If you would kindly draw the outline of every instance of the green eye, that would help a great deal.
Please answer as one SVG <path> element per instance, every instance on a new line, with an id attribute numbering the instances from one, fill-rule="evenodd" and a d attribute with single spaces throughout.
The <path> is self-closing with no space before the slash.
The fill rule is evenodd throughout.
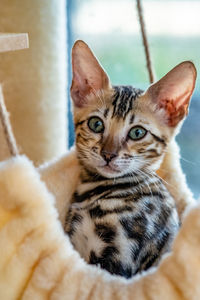
<path id="1" fill-rule="evenodd" d="M 92 131 L 96 133 L 100 133 L 104 131 L 104 125 L 102 120 L 98 117 L 91 117 L 88 122 L 88 126 Z"/>
<path id="2" fill-rule="evenodd" d="M 128 136 L 133 140 L 138 140 L 142 138 L 146 135 L 147 131 L 147 129 L 146 131 L 143 127 L 137 126 L 135 127 L 134 127 L 129 131 Z"/>

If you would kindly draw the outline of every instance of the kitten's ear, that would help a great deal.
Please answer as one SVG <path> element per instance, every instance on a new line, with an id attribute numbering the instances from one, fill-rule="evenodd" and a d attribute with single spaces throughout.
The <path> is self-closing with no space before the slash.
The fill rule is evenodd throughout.
<path id="1" fill-rule="evenodd" d="M 169 127 L 175 127 L 187 114 L 188 110 L 189 102 L 195 86 L 196 75 L 196 71 L 195 67 L 192 62 L 187 61 L 178 65 L 174 68 L 168 73 L 160 80 L 154 84 L 150 86 L 147 91 L 147 95 L 150 96 L 151 100 L 155 103 L 157 103 L 158 107 L 163 109 L 166 116 L 166 121 Z"/>
<path id="2" fill-rule="evenodd" d="M 72 69 L 73 75 L 71 89 L 71 96 L 75 106 L 80 107 L 87 103 L 86 97 L 92 92 L 94 93 L 101 89 L 105 89 L 109 87 L 109 79 L 105 72 L 95 57 L 90 49 L 87 44 L 80 40 L 77 40 L 72 49 Z"/>

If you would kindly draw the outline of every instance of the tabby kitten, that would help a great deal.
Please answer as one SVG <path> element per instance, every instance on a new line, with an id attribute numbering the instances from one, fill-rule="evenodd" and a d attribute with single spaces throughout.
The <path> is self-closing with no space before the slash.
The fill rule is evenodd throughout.
<path id="1" fill-rule="evenodd" d="M 174 201 L 162 181 L 155 172 L 159 167 L 168 144 L 175 136 L 180 123 L 187 113 L 189 101 L 195 85 L 196 73 L 194 65 L 190 62 L 182 62 L 159 81 L 148 88 L 146 92 L 129 86 L 111 86 L 108 78 L 89 48 L 83 41 L 77 41 L 73 47 L 72 54 L 73 80 L 71 90 L 71 95 L 74 105 L 74 118 L 76 134 L 76 149 L 81 168 L 80 183 L 74 195 L 70 209 L 66 219 L 65 230 L 68 234 L 74 247 L 88 263 L 98 265 L 111 273 L 123 276 L 127 278 L 158 263 L 163 253 L 169 251 L 179 226 L 179 221 Z"/>

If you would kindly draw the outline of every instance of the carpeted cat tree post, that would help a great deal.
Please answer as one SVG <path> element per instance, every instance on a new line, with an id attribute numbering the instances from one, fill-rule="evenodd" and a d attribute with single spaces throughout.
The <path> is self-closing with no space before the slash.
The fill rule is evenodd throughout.
<path id="1" fill-rule="evenodd" d="M 0 32 L 27 32 L 29 35 L 30 49 L 15 52 L 3 53 L 0 56 L 0 82 L 3 88 L 5 103 L 10 114 L 10 118 L 14 133 L 21 153 L 25 153 L 37 164 L 50 159 L 65 152 L 67 143 L 66 118 L 66 87 L 67 83 L 66 72 L 66 18 L 65 16 L 66 6 L 65 0 L 33 0 L 0 0 Z"/>

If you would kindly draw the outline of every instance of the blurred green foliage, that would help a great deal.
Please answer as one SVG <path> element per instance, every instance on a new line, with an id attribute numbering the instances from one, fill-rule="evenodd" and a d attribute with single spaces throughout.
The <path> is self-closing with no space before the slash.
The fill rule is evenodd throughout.
<path id="1" fill-rule="evenodd" d="M 108 74 L 113 84 L 131 84 L 145 88 L 149 83 L 143 46 L 140 36 L 117 36 L 114 34 L 110 36 L 102 36 L 98 35 L 98 38 L 88 35 L 83 38 L 90 46 Z M 185 60 L 191 60 L 196 66 L 198 70 L 200 66 L 200 55 L 197 49 L 200 49 L 200 38 L 181 38 L 165 36 L 164 37 L 154 36 L 149 36 L 149 42 L 153 65 L 156 77 L 158 79 L 165 75 L 172 68 L 179 63 Z M 197 78 L 196 91 L 199 89 L 199 78 Z"/>

